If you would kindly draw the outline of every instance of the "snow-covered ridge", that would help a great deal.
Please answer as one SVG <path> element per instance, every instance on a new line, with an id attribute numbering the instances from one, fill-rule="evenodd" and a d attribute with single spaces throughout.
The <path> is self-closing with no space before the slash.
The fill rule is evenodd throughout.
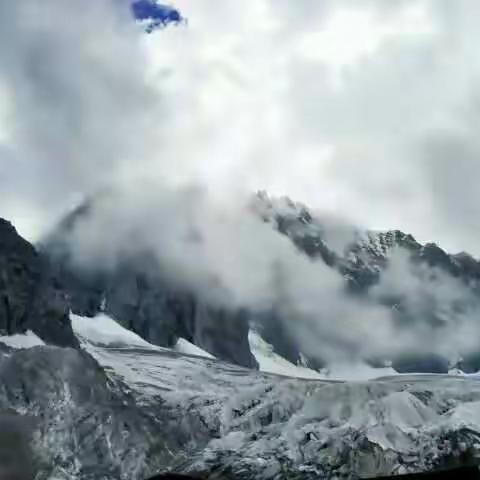
<path id="1" fill-rule="evenodd" d="M 74 332 L 81 343 L 89 342 L 95 345 L 112 346 L 123 347 L 121 346 L 140 347 L 150 349 L 156 349 L 156 347 L 146 341 L 136 334 L 123 327 L 113 319 L 107 315 L 102 313 L 92 318 L 81 316 L 71 313 L 70 316 Z"/>
<path id="2" fill-rule="evenodd" d="M 4 344 L 9 347 L 16 349 L 26 349 L 31 348 L 37 346 L 41 346 L 46 345 L 36 334 L 29 330 L 23 334 L 17 334 L 10 336 L 0 336 L 0 342 Z"/>
<path id="3" fill-rule="evenodd" d="M 273 347 L 269 344 L 255 331 L 251 330 L 249 334 L 250 348 L 258 363 L 260 371 L 268 373 L 290 377 L 308 379 L 365 380 L 388 375 L 393 375 L 397 372 L 390 368 L 379 369 L 370 367 L 366 365 L 333 365 L 321 372 L 302 366 L 293 364 L 274 352 Z M 138 348 L 160 352 L 169 350 L 149 343 L 133 332 L 129 331 L 109 316 L 102 313 L 92 318 L 71 314 L 72 327 L 78 339 L 87 350 L 93 346 L 112 348 Z M 213 359 L 212 355 L 195 345 L 182 338 L 180 338 L 172 350 L 177 353 Z"/>
<path id="4" fill-rule="evenodd" d="M 104 313 L 99 314 L 94 317 L 85 317 L 70 313 L 73 331 L 83 346 L 90 345 L 101 346 L 113 348 L 130 348 L 135 347 L 149 350 L 160 351 L 168 351 L 169 349 L 156 346 L 146 341 L 135 333 L 125 328 L 112 318 Z M 182 338 L 179 339 L 173 350 L 179 353 L 198 356 L 213 359 L 212 355 Z"/>
<path id="5" fill-rule="evenodd" d="M 183 354 L 140 343 L 127 347 L 125 342 L 136 342 L 129 332 L 125 337 L 103 317 L 102 332 L 108 324 L 116 332 L 113 338 L 124 341 L 123 347 L 94 343 L 83 336 L 83 346 L 105 369 L 112 378 L 121 379 L 135 398 L 136 405 L 150 409 L 162 404 L 162 412 L 171 416 L 187 432 L 193 431 L 190 454 L 183 456 L 174 471 L 207 473 L 216 467 L 229 468 L 241 478 L 274 480 L 285 467 L 291 469 L 292 476 L 302 471 L 307 479 L 345 477 L 355 474 L 368 478 L 377 475 L 426 470 L 442 463 L 442 458 L 458 458 L 464 449 L 479 449 L 475 432 L 479 431 L 480 382 L 474 379 L 442 375 L 398 376 L 373 381 L 344 383 L 311 378 L 304 380 L 256 372 L 215 360 Z M 251 344 L 263 368 L 270 367 L 283 375 L 307 371 L 276 356 L 268 345 L 254 332 L 250 332 Z M 79 324 L 84 335 L 93 331 L 82 327 L 94 319 L 77 319 L 73 321 L 78 335 Z M 367 460 L 358 464 L 358 453 Z M 211 436 L 205 441 L 198 433 Z M 278 459 L 287 459 L 286 467 Z"/>
<path id="6" fill-rule="evenodd" d="M 2 379 L 8 387 L 2 398 L 4 406 L 10 402 L 19 413 L 37 415 L 42 429 L 42 448 L 46 448 L 53 464 L 62 455 L 61 474 L 55 478 L 84 480 L 92 478 L 91 465 L 107 473 L 99 475 L 107 480 L 122 479 L 138 480 L 156 472 L 170 469 L 182 473 L 196 473 L 205 478 L 218 471 L 230 471 L 233 479 L 274 480 L 280 478 L 364 478 L 429 470 L 455 464 L 480 455 L 480 383 L 477 378 L 441 375 L 405 375 L 364 382 L 335 382 L 318 379 L 297 379 L 250 370 L 215 360 L 146 345 L 107 318 L 91 319 L 74 318 L 73 322 L 82 333 L 82 345 L 104 369 L 108 380 L 98 372 L 98 364 L 72 349 L 38 348 L 3 353 Z M 88 336 L 95 332 L 95 322 L 103 334 L 102 343 Z M 258 338 L 254 338 L 268 358 L 271 354 Z M 79 367 L 91 369 L 86 377 L 77 373 Z M 94 395 L 84 395 L 91 388 Z"/>
<path id="7" fill-rule="evenodd" d="M 401 244 L 409 244 L 421 247 L 412 236 L 397 230 L 385 231 L 362 230 L 352 225 L 330 217 L 324 214 L 318 215 L 302 203 L 294 201 L 287 197 L 271 197 L 265 192 L 259 192 L 250 203 L 252 211 L 267 221 L 274 223 L 280 219 L 288 222 L 287 234 L 294 237 L 299 236 L 317 236 L 319 241 L 323 241 L 325 246 L 337 254 L 340 259 L 357 263 L 357 256 L 361 257 L 361 262 L 369 262 L 387 257 L 392 249 Z"/>
<path id="8" fill-rule="evenodd" d="M 72 327 L 81 344 L 85 346 L 98 346 L 116 348 L 129 348 L 136 347 L 149 350 L 160 351 L 168 351 L 169 349 L 159 347 L 151 344 L 143 339 L 138 335 L 125 328 L 112 318 L 103 313 L 92 318 L 80 316 L 72 313 L 70 317 L 72 322 Z M 273 352 L 273 347 L 266 342 L 255 332 L 251 331 L 249 335 L 250 347 L 260 366 L 261 371 L 292 377 L 316 379 L 325 378 L 321 374 L 313 370 L 292 364 L 280 356 Z M 180 338 L 172 350 L 178 353 L 189 355 L 194 355 L 211 359 L 215 357 L 185 339 Z"/>

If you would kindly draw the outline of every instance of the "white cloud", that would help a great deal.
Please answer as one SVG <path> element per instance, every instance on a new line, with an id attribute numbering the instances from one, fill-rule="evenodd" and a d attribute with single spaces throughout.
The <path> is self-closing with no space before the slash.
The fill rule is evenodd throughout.
<path id="1" fill-rule="evenodd" d="M 297 255 L 286 240 L 238 214 L 238 196 L 259 188 L 292 196 L 313 207 L 370 227 L 405 229 L 425 239 L 436 239 L 450 248 L 467 248 L 478 254 L 476 238 L 480 220 L 476 180 L 480 173 L 477 159 L 480 147 L 475 126 L 478 119 L 478 30 L 475 20 L 480 8 L 474 0 L 444 1 L 402 1 L 366 0 L 360 10 L 357 1 L 269 0 L 178 0 L 177 5 L 189 23 L 148 37 L 139 33 L 121 2 L 92 0 L 85 9 L 85 0 L 8 1 L 0 2 L 0 83 L 8 98 L 9 131 L 0 146 L 1 215 L 9 217 L 34 238 L 76 200 L 111 183 L 124 189 L 124 198 L 112 206 L 107 204 L 95 223 L 77 234 L 78 253 L 101 247 L 95 234 L 107 225 L 112 238 L 103 260 L 111 261 L 134 241 L 153 249 L 164 248 L 159 256 L 166 268 L 182 272 L 178 277 L 214 294 L 217 279 L 221 294 L 236 304 L 268 304 L 272 294 L 271 264 L 281 260 L 295 312 L 313 321 L 321 338 L 334 338 L 332 350 L 355 348 L 355 354 L 384 349 L 384 338 L 392 338 L 390 317 L 383 310 L 344 301 L 341 277 Z M 171 189 L 193 184 L 195 188 L 170 195 Z M 153 188 L 141 185 L 147 177 Z M 197 233 L 206 241 L 195 243 Z M 171 211 L 179 217 L 172 224 Z"/>
<path id="2" fill-rule="evenodd" d="M 249 211 L 245 205 L 221 205 L 200 189 L 170 190 L 166 187 L 160 190 L 154 185 L 139 192 L 136 188 L 116 191 L 97 199 L 91 212 L 77 221 L 67 240 L 77 266 L 89 269 L 114 268 L 120 263 L 140 254 L 148 253 L 153 271 L 171 286 L 175 286 L 196 293 L 203 302 L 232 309 L 245 308 L 253 312 L 266 313 L 275 305 L 290 334 L 299 339 L 304 353 L 313 356 L 321 354 L 322 358 L 348 360 L 383 354 L 390 347 L 395 331 L 392 317 L 388 309 L 368 302 L 358 300 L 345 294 L 345 279 L 321 260 L 314 261 L 298 251 L 287 237 L 276 232 L 274 228 Z"/>
<path id="3" fill-rule="evenodd" d="M 466 119 L 461 116 L 462 105 L 471 103 L 470 91 L 478 68 L 471 45 L 475 45 L 478 34 L 469 17 L 478 8 L 468 0 L 456 3 L 415 0 L 391 3 L 370 1 L 360 4 L 351 1 L 327 2 L 275 2 L 268 0 L 249 2 L 223 2 L 221 7 L 211 0 L 179 0 L 178 5 L 189 19 L 188 28 L 172 29 L 148 39 L 152 59 L 159 74 L 158 87 L 165 92 L 172 113 L 167 131 L 166 158 L 175 158 L 174 172 L 159 164 L 161 175 L 181 181 L 194 179 L 208 184 L 211 190 L 228 194 L 233 189 L 244 192 L 262 187 L 276 194 L 288 194 L 312 206 L 374 228 L 400 228 L 413 233 L 423 240 L 436 240 L 448 248 L 478 250 L 471 238 L 472 231 L 460 228 L 452 234 L 448 229 L 453 217 L 447 216 L 442 201 L 448 201 L 462 219 L 461 209 L 433 187 L 431 164 L 423 149 L 431 134 L 440 128 L 451 134 L 464 129 Z M 454 168 L 454 159 L 446 162 Z M 473 216 L 462 223 L 473 222 Z"/>
<path id="4" fill-rule="evenodd" d="M 478 251 L 474 237 L 478 224 L 476 187 L 469 180 L 476 177 L 476 134 L 478 61 L 475 46 L 479 37 L 475 22 L 478 5 L 473 1 L 404 0 L 392 3 L 379 0 L 354 1 L 270 0 L 247 1 L 177 0 L 176 5 L 188 19 L 188 24 L 146 36 L 133 26 L 124 2 L 96 1 L 94 9 L 78 8 L 78 2 L 13 2 L 2 2 L 4 59 L 0 82 L 9 99 L 8 122 L 0 122 L 2 161 L 0 168 L 2 215 L 10 218 L 33 239 L 78 198 L 113 180 L 130 182 L 143 177 L 169 184 L 203 184 L 223 202 L 231 196 L 259 189 L 289 195 L 311 206 L 374 228 L 402 228 L 425 240 L 436 240 L 451 249 Z M 439 148 L 449 156 L 437 162 Z M 460 160 L 464 176 L 454 167 Z"/>
<path id="5" fill-rule="evenodd" d="M 364 59 L 376 53 L 381 46 L 393 38 L 424 35 L 431 35 L 435 32 L 428 17 L 424 4 L 418 2 L 409 6 L 394 16 L 379 16 L 379 11 L 363 6 L 350 4 L 336 9 L 325 23 L 324 28 L 299 35 L 299 47 L 298 54 L 310 60 L 323 62 L 333 69 L 332 73 L 337 81 L 341 80 L 342 73 L 340 68 L 355 66 Z"/>
<path id="6" fill-rule="evenodd" d="M 458 360 L 464 354 L 477 351 L 480 329 L 478 318 L 480 305 L 474 290 L 470 289 L 462 280 L 449 275 L 441 269 L 411 261 L 409 252 L 399 249 L 391 253 L 388 267 L 382 274 L 379 283 L 371 290 L 370 295 L 377 300 L 388 299 L 397 301 L 396 308 L 401 308 L 403 327 L 399 329 L 390 341 L 403 351 L 432 352 L 445 355 L 449 359 Z"/>
<path id="7" fill-rule="evenodd" d="M 91 2 L 87 9 L 83 1 L 48 0 L 44 2 L 8 0 L 0 4 L 0 89 L 8 100 L 7 111 L 8 135 L 3 134 L 0 162 L 0 194 L 3 216 L 7 216 L 19 226 L 21 231 L 35 237 L 78 196 L 95 189 L 119 176 L 127 163 L 129 167 L 139 158 L 147 158 L 152 150 L 150 126 L 160 119 L 156 106 L 157 99 L 145 81 L 144 52 L 139 46 L 140 35 L 130 17 L 127 4 L 108 0 Z"/>

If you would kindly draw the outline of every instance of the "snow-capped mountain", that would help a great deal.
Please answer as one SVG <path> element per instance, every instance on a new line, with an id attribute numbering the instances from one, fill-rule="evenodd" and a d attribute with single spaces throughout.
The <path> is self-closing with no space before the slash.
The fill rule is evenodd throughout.
<path id="1" fill-rule="evenodd" d="M 0 348 L 0 405 L 22 419 L 31 414 L 37 418 L 33 428 L 33 444 L 39 478 L 74 479 L 141 479 L 156 472 L 168 470 L 198 475 L 202 478 L 221 473 L 224 478 L 249 479 L 300 478 L 354 478 L 420 471 L 469 464 L 477 458 L 480 430 L 479 424 L 480 384 L 477 378 L 434 375 L 387 377 L 373 381 L 347 383 L 316 379 L 305 380 L 253 371 L 206 357 L 181 353 L 152 345 L 102 314 L 94 319 L 72 315 L 73 329 L 82 349 L 21 345 Z"/>
<path id="2" fill-rule="evenodd" d="M 475 324 L 480 313 L 480 262 L 464 252 L 454 255 L 449 254 L 433 243 L 423 245 L 416 241 L 413 236 L 397 230 L 384 232 L 365 230 L 315 214 L 306 207 L 287 198 L 271 198 L 261 192 L 252 201 L 252 209 L 274 228 L 291 239 L 298 249 L 314 259 L 319 259 L 345 277 L 347 290 L 358 297 L 390 308 L 398 325 L 420 324 L 425 323 L 432 331 L 449 323 L 461 322 L 462 314 Z M 480 370 L 479 350 L 475 347 L 466 354 L 449 354 L 443 351 L 434 353 L 426 348 L 425 352 L 412 352 L 389 359 L 397 370 L 403 372 L 419 372 L 446 373 L 452 363 L 470 372 Z M 269 342 L 282 347 L 283 354 L 296 363 L 301 360 L 301 348 L 293 343 L 275 323 L 264 324 L 264 336 Z M 374 359 L 369 359 L 372 364 L 379 363 Z"/>
<path id="3" fill-rule="evenodd" d="M 398 375 L 389 367 L 331 365 L 315 369 L 301 353 L 299 363 L 281 355 L 277 346 L 266 337 L 267 329 L 256 329 L 244 312 L 237 317 L 240 323 L 224 322 L 232 312 L 214 312 L 189 293 L 166 289 L 164 283 L 151 284 L 152 277 L 132 277 L 131 265 L 108 279 L 103 275 L 82 276 L 57 260 L 63 257 L 45 256 L 45 244 L 40 253 L 18 236 L 12 226 L 3 221 L 0 234 L 1 297 L 4 305 L 0 312 L 0 408 L 17 421 L 36 418 L 30 426 L 38 478 L 75 479 L 140 479 L 156 472 L 168 470 L 202 475 L 219 474 L 235 479 L 314 478 L 352 478 L 435 469 L 472 463 L 478 458 L 480 387 L 477 375 Z M 411 245 L 421 262 L 441 258 L 440 269 L 459 268 L 467 257 L 431 256 L 435 249 L 418 245 L 410 237 L 397 234 L 363 234 L 341 254 L 337 244 L 329 247 L 329 232 L 308 211 L 293 204 L 264 219 L 283 234 L 288 235 L 297 246 L 322 244 L 320 256 L 331 251 L 332 267 L 355 280 L 364 267 L 381 275 L 395 244 L 405 241 Z M 475 261 L 468 257 L 469 268 L 461 279 L 474 289 Z M 253 369 L 238 365 L 239 351 L 251 355 Z M 276 332 L 273 336 L 281 347 L 282 336 Z M 171 344 L 158 345 L 170 336 Z M 157 319 L 157 329 L 147 324 Z M 354 376 L 356 381 L 337 380 Z M 55 301 L 62 298 L 60 311 Z M 222 358 L 232 356 L 230 363 Z"/>
<path id="4" fill-rule="evenodd" d="M 72 253 L 69 249 L 68 236 L 78 223 L 95 213 L 95 201 L 91 200 L 71 213 L 41 246 L 42 255 L 49 260 L 50 267 L 67 292 L 72 310 L 79 315 L 94 316 L 105 307 L 108 314 L 149 342 L 164 347 L 173 347 L 182 338 L 220 359 L 250 368 L 256 368 L 258 364 L 248 339 L 250 329 L 255 328 L 278 355 L 295 366 L 302 365 L 318 371 L 329 367 L 320 350 L 315 356 L 308 355 L 285 324 L 295 322 L 294 318 L 283 319 L 281 310 L 273 303 L 260 310 L 213 304 L 202 293 L 177 284 L 165 276 L 148 252 L 124 258 L 113 268 L 83 271 L 70 262 Z M 480 311 L 480 291 L 478 287 L 480 264 L 468 254 L 449 255 L 434 244 L 421 245 L 412 236 L 399 231 L 377 232 L 367 231 L 317 215 L 306 207 L 287 198 L 271 198 L 262 192 L 252 198 L 246 213 L 260 218 L 279 234 L 287 237 L 303 255 L 317 262 L 321 262 L 344 279 L 345 296 L 388 309 L 398 327 L 418 325 L 431 330 L 438 336 L 446 326 L 475 318 Z M 433 345 L 426 345 L 420 350 L 400 351 L 390 358 L 376 358 L 373 354 L 362 359 L 363 363 L 374 367 L 389 368 L 391 364 L 398 372 L 415 372 L 446 373 L 455 366 L 470 372 L 480 370 L 480 352 L 474 344 L 463 350 Z"/>
<path id="5" fill-rule="evenodd" d="M 433 243 L 421 244 L 411 235 L 398 230 L 386 231 L 370 231 L 315 214 L 304 205 L 286 197 L 274 198 L 270 197 L 264 192 L 260 192 L 252 199 L 251 208 L 266 221 L 271 223 L 280 232 L 291 238 L 300 249 L 312 257 L 319 256 L 327 263 L 340 269 L 362 288 L 370 286 L 361 283 L 357 276 L 368 278 L 367 271 L 377 275 L 385 266 L 389 256 L 394 250 L 401 248 L 414 254 L 414 260 L 426 262 L 431 266 L 438 267 L 455 276 L 460 276 L 466 281 L 480 279 L 480 263 L 465 252 L 451 256 Z"/>

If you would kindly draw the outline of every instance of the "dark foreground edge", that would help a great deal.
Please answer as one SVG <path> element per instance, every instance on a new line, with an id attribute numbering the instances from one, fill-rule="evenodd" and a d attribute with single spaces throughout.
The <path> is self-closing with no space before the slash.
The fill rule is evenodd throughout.
<path id="1" fill-rule="evenodd" d="M 368 480 L 480 480 L 480 472 L 478 467 L 464 467 L 440 471 L 396 476 L 382 477 L 376 477 Z M 147 480 L 203 480 L 196 477 L 192 477 L 174 474 L 160 474 Z M 222 480 L 221 476 L 215 478 L 218 480 Z"/>
<path id="2" fill-rule="evenodd" d="M 371 480 L 390 480 L 394 479 L 403 480 L 449 480 L 453 479 L 460 480 L 480 480 L 480 469 L 476 466 L 469 467 L 464 467 L 440 471 L 405 475 L 390 477 L 378 477 Z"/>

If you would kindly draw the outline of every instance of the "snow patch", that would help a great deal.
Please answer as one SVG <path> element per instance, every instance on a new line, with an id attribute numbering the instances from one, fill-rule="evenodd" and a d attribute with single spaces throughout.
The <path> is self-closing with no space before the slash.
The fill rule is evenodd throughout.
<path id="1" fill-rule="evenodd" d="M 84 317 L 71 313 L 70 316 L 74 333 L 82 343 L 89 342 L 95 345 L 114 346 L 132 346 L 151 349 L 155 349 L 159 348 L 149 343 L 136 334 L 123 327 L 113 319 L 105 314 L 101 313 L 93 317 Z"/>
<path id="2" fill-rule="evenodd" d="M 195 345 L 183 338 L 179 338 L 174 348 L 175 351 L 179 353 L 199 356 L 207 358 L 214 359 L 215 357 L 209 353 L 199 347 Z"/>
<path id="3" fill-rule="evenodd" d="M 329 365 L 327 368 L 320 370 L 324 378 L 349 381 L 365 381 L 375 379 L 382 377 L 396 376 L 399 373 L 391 367 L 374 368 L 364 363 L 337 363 Z"/>
<path id="4" fill-rule="evenodd" d="M 248 337 L 251 351 L 259 364 L 259 369 L 264 372 L 293 377 L 309 379 L 323 379 L 325 376 L 316 371 L 305 367 L 295 365 L 274 352 L 272 346 L 264 340 L 258 333 L 251 329 Z"/>
<path id="5" fill-rule="evenodd" d="M 303 366 L 294 364 L 274 352 L 272 345 L 268 344 L 256 331 L 252 330 L 249 333 L 249 340 L 250 348 L 258 363 L 260 371 L 284 376 L 307 379 L 352 380 L 362 381 L 385 376 L 398 375 L 392 368 L 374 368 L 364 364 L 332 365 L 320 372 Z M 70 316 L 74 333 L 83 345 L 88 344 L 109 347 L 133 347 L 152 350 L 168 350 L 151 344 L 133 332 L 125 328 L 106 314 L 100 313 L 94 317 L 84 317 L 71 313 Z M 202 357 L 214 360 L 214 356 L 183 338 L 179 338 L 173 349 L 177 353 Z"/>
<path id="6" fill-rule="evenodd" d="M 44 346 L 45 344 L 36 334 L 29 330 L 24 334 L 17 334 L 10 336 L 0 336 L 0 342 L 12 348 L 19 349 L 24 349 L 31 348 L 37 346 Z"/>
<path id="7" fill-rule="evenodd" d="M 89 344 L 102 346 L 119 347 L 134 347 L 155 350 L 168 350 L 154 345 L 145 340 L 135 333 L 120 325 L 116 320 L 101 312 L 94 317 L 84 317 L 71 313 L 70 316 L 74 333 L 83 345 Z M 179 338 L 173 350 L 178 353 L 203 357 L 211 359 L 215 358 L 214 356 L 183 338 Z"/>

